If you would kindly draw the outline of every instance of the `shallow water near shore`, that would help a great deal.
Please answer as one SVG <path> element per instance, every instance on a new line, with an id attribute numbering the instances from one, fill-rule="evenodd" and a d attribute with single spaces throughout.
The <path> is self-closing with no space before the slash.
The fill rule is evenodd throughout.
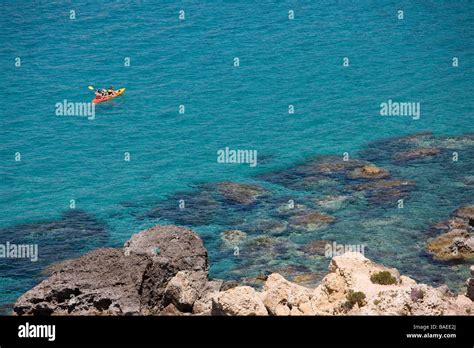
<path id="1" fill-rule="evenodd" d="M 341 244 L 366 244 L 366 256 L 429 284 L 446 284 L 460 292 L 468 275 L 468 264 L 436 262 L 425 251 L 426 240 L 434 236 L 429 226 L 445 219 L 458 207 L 472 202 L 474 157 L 473 138 L 464 135 L 473 132 L 473 72 L 474 43 L 472 2 L 420 4 L 387 1 L 354 3 L 348 2 L 269 2 L 224 4 L 189 2 L 184 5 L 188 18 L 183 22 L 178 21 L 178 4 L 112 2 L 102 5 L 82 0 L 73 5 L 78 18 L 69 21 L 69 5 L 25 2 L 20 9 L 14 4 L 1 4 L 0 54 L 2 95 L 0 187 L 0 242 L 38 242 L 40 262 L 0 260 L 0 307 L 5 306 L 42 279 L 41 270 L 51 263 L 79 255 L 98 246 L 120 246 L 134 233 L 158 223 L 183 223 L 200 233 L 209 252 L 211 276 L 227 279 L 252 278 L 274 270 L 291 275 L 314 273 L 315 282 L 326 271 L 329 259 L 319 255 L 309 256 L 300 249 L 313 240 L 334 240 Z M 366 159 L 391 172 L 391 177 L 416 181 L 405 197 L 405 207 L 398 210 L 396 201 L 382 202 L 347 189 L 351 182 L 333 177 L 313 188 L 294 187 L 287 176 L 277 183 L 264 175 L 288 171 L 316 155 L 341 155 L 346 151 L 353 158 Z M 208 215 L 196 214 L 184 222 L 176 205 L 181 197 L 191 201 L 209 185 L 225 181 L 259 184 L 271 193 L 252 206 L 243 208 L 223 202 Z M 287 221 L 275 211 L 290 199 L 335 217 L 332 223 L 310 231 L 276 228 L 273 234 L 251 227 L 269 220 Z M 64 100 L 91 101 L 87 85 L 127 87 L 125 95 L 108 104 L 97 105 L 95 120 L 54 116 L 54 104 Z M 418 146 L 440 146 L 443 154 L 423 160 L 398 163 L 391 157 L 407 148 L 389 139 L 430 129 L 436 135 L 416 139 Z M 379 104 L 388 100 L 421 102 L 420 120 L 403 117 L 380 118 Z M 258 150 L 258 166 L 217 164 L 217 150 L 230 148 Z M 248 234 L 247 238 L 269 237 L 241 247 L 241 256 L 235 257 L 234 249 L 222 246 L 221 233 L 228 229 L 240 229 Z M 327 196 L 343 197 L 327 205 L 316 203 Z M 66 216 L 73 198 L 80 213 Z M 396 19 L 396 10 L 405 9 L 405 21 Z M 452 56 L 460 57 L 460 66 L 454 69 L 451 64 Z M 459 162 L 449 161 L 452 151 L 460 152 Z M 14 68 L 14 57 L 22 57 L 22 68 Z M 295 21 L 286 19 L 290 8 L 296 11 Z M 342 57 L 350 57 L 350 67 L 342 68 Z M 184 116 L 177 112 L 181 103 L 187 108 Z M 131 67 L 124 67 L 124 57 L 131 57 Z M 289 104 L 295 105 L 296 114 L 288 115 Z M 239 57 L 241 65 L 233 68 L 233 57 Z M 22 162 L 15 162 L 15 152 L 21 152 Z M 126 151 L 131 153 L 131 162 L 123 161 Z"/>

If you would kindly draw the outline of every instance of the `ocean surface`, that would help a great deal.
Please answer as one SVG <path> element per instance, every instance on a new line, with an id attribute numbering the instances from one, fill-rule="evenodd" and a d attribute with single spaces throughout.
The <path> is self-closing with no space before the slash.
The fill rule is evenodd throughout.
<path id="1" fill-rule="evenodd" d="M 445 220 L 459 206 L 473 202 L 473 186 L 464 183 L 474 174 L 473 141 L 465 138 L 452 147 L 461 154 L 456 165 L 445 158 L 399 165 L 377 153 L 377 142 L 427 130 L 443 141 L 474 132 L 474 3 L 470 1 L 233 1 L 101 1 L 2 1 L 0 8 L 0 99 L 0 243 L 38 243 L 39 261 L 0 259 L 0 305 L 6 313 L 15 299 L 42 279 L 42 269 L 57 261 L 76 256 L 99 246 L 121 246 L 132 234 L 157 224 L 181 223 L 175 209 L 181 196 L 191 197 L 206 185 L 226 181 L 259 184 L 271 192 L 276 201 L 290 198 L 303 205 L 309 202 L 307 194 L 261 178 L 266 174 L 288 169 L 316 155 L 341 155 L 347 151 L 353 159 L 370 152 L 375 164 L 385 167 L 398 177 L 418 182 L 401 210 L 394 204 L 349 204 L 329 212 L 337 220 L 321 230 L 305 233 L 286 230 L 278 234 L 278 243 L 292 243 L 258 256 L 233 256 L 233 249 L 223 248 L 220 234 L 227 229 L 245 230 L 256 219 L 269 219 L 271 209 L 264 204 L 252 209 L 221 207 L 231 215 L 183 223 L 201 234 L 209 251 L 211 276 L 227 279 L 243 279 L 279 269 L 301 269 L 305 272 L 325 272 L 330 258 L 305 258 L 297 248 L 315 239 L 367 245 L 366 256 L 429 284 L 446 284 L 461 291 L 470 267 L 465 263 L 445 263 L 435 261 L 423 250 L 432 224 Z M 94 120 L 76 116 L 56 116 L 56 102 L 90 102 L 94 95 L 87 86 L 128 88 L 123 96 L 96 106 Z M 421 103 L 421 118 L 380 116 L 380 104 L 389 100 Z M 224 148 L 258 150 L 258 165 L 217 163 L 217 151 Z M 264 235 L 265 231 L 249 231 L 248 237 Z M 404 20 L 397 19 L 399 9 L 404 11 Z M 179 20 L 180 9 L 185 11 L 185 20 Z M 458 58 L 459 66 L 453 68 L 453 56 Z M 288 10 L 294 10 L 294 20 L 288 18 Z M 131 161 L 124 161 L 125 152 L 129 152 Z M 349 66 L 343 66 L 343 58 L 349 58 Z M 289 105 L 294 105 L 294 115 L 288 112 Z"/>

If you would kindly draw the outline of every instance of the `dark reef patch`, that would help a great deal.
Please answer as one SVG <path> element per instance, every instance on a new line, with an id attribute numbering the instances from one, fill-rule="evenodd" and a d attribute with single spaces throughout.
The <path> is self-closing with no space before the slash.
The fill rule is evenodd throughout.
<path id="1" fill-rule="evenodd" d="M 164 200 L 159 202 L 149 211 L 145 215 L 146 218 L 155 219 L 160 218 L 169 220 L 181 225 L 197 226 L 210 224 L 217 219 L 218 215 L 224 213 L 222 204 L 213 198 L 211 194 L 204 192 L 181 192 L 173 195 Z M 180 205 L 181 202 L 185 203 L 181 208 Z"/>
<path id="2" fill-rule="evenodd" d="M 199 185 L 196 191 L 183 192 L 172 195 L 157 203 L 151 210 L 146 213 L 144 217 L 154 219 L 159 218 L 166 219 L 180 225 L 191 226 L 200 226 L 212 224 L 223 225 L 236 225 L 244 222 L 244 216 L 239 213 L 248 211 L 255 208 L 260 202 L 256 201 L 261 197 L 266 197 L 271 194 L 264 188 L 254 184 L 245 184 L 230 182 L 221 182 L 219 183 L 214 183 Z"/>
<path id="3" fill-rule="evenodd" d="M 21 224 L 0 229 L 0 243 L 4 244 L 8 242 L 11 244 L 38 244 L 38 260 L 33 263 L 30 259 L 12 258 L 0 258 L 0 273 L 2 277 L 21 278 L 32 278 L 36 279 L 41 276 L 41 271 L 47 266 L 56 262 L 78 256 L 87 251 L 93 249 L 103 246 L 108 242 L 108 234 L 105 226 L 95 218 L 84 211 L 76 210 L 71 210 L 63 213 L 61 218 L 57 220 Z"/>

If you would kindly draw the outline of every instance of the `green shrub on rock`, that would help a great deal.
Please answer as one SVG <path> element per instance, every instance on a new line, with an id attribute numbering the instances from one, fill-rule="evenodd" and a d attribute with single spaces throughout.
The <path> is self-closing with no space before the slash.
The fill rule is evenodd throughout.
<path id="1" fill-rule="evenodd" d="M 386 271 L 381 271 L 371 275 L 370 279 L 373 283 L 383 285 L 389 285 L 396 284 L 397 282 L 396 278 L 392 276 L 390 272 Z"/>
<path id="2" fill-rule="evenodd" d="M 346 309 L 351 310 L 356 303 L 357 303 L 359 307 L 363 307 L 366 303 L 365 299 L 366 295 L 362 292 L 358 291 L 359 292 L 355 292 L 352 290 L 350 290 L 346 298 L 347 298 L 347 302 L 345 304 Z"/>

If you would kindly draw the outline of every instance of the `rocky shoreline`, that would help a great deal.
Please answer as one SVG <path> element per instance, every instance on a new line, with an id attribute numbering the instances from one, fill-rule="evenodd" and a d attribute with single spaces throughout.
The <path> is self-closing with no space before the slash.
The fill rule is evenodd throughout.
<path id="1" fill-rule="evenodd" d="M 78 258 L 77 245 L 86 251 L 106 245 L 107 227 L 84 212 L 67 213 L 61 220 L 26 225 L 0 230 L 0 235 L 28 240 L 33 235 L 48 247 L 42 250 L 41 265 L 29 272 L 38 279 L 39 270 L 47 266 L 48 278 L 19 298 L 14 306 L 14 314 L 21 315 L 138 315 L 186 314 L 207 315 L 370 314 L 470 314 L 474 294 L 472 273 L 466 290 L 461 283 L 468 275 L 466 265 L 474 259 L 474 206 L 472 202 L 472 162 L 457 161 L 458 155 L 465 159 L 474 158 L 474 135 L 436 136 L 428 132 L 371 142 L 366 149 L 349 156 L 319 155 L 283 169 L 275 169 L 257 175 L 249 182 L 209 182 L 159 200 L 130 214 L 150 225 L 165 222 L 195 229 L 199 235 L 187 228 L 159 225 L 135 235 L 121 249 L 107 248 L 96 249 Z M 388 269 L 355 253 L 333 257 L 327 274 L 326 246 L 331 244 L 367 249 L 373 260 L 394 266 L 424 283 L 449 285 L 459 293 L 456 297 L 445 286 L 434 288 L 400 275 L 396 269 Z M 239 281 L 209 280 L 207 252 L 201 238 L 206 242 L 217 276 Z M 433 195 L 434 182 L 450 187 Z M 433 206 L 436 217 L 432 219 L 423 209 Z M 16 269 L 0 263 L 5 275 Z M 389 282 L 385 285 L 371 282 L 373 276 Z M 277 297 L 272 291 L 277 288 L 280 293 Z M 440 222 L 450 212 L 450 219 Z M 129 201 L 122 206 L 134 206 Z"/>
<path id="2" fill-rule="evenodd" d="M 467 282 L 468 287 L 465 293 L 456 295 L 445 286 L 435 288 L 399 274 L 397 270 L 374 263 L 359 253 L 353 252 L 333 257 L 329 266 L 329 272 L 315 288 L 309 288 L 289 281 L 276 272 L 266 276 L 261 290 L 234 282 L 209 279 L 207 252 L 200 237 L 191 230 L 175 226 L 156 226 L 132 236 L 122 248 L 103 248 L 92 251 L 78 258 L 59 263 L 49 268 L 50 276 L 18 299 L 13 310 L 16 315 L 238 315 L 246 316 L 267 315 L 471 315 L 474 311 L 474 266 L 471 266 L 471 277 Z"/>
<path id="3" fill-rule="evenodd" d="M 474 205 L 469 205 L 458 209 L 452 214 L 452 218 L 447 221 L 436 224 L 433 228 L 444 233 L 431 240 L 427 244 L 427 250 L 437 259 L 445 261 L 454 260 L 467 260 L 474 259 Z"/>

